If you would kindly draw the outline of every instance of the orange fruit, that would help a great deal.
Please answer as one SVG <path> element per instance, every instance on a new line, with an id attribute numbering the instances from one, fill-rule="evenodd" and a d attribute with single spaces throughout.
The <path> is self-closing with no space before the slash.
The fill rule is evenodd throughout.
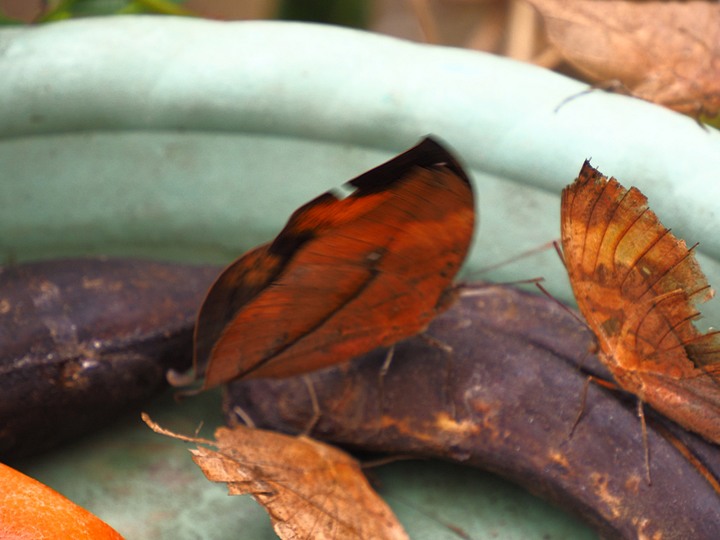
<path id="1" fill-rule="evenodd" d="M 8 466 L 0 463 L 0 538 L 7 540 L 58 540 L 62 539 L 85 540 L 121 540 L 124 538 L 108 525 L 85 509 L 77 505 L 56 491 Z"/>

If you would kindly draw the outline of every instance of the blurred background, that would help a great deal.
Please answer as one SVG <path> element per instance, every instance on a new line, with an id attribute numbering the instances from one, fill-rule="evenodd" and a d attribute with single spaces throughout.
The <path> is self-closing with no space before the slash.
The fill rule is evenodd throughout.
<path id="1" fill-rule="evenodd" d="M 558 0 L 308 0 L 301 2 L 290 0 L 102 0 L 0 0 L 0 24 L 11 25 L 40 23 L 76 17 L 128 14 L 159 14 L 206 18 L 216 20 L 247 20 L 270 19 L 315 22 L 359 28 L 414 41 L 479 50 L 538 65 L 591 84 L 596 88 L 627 94 L 662 105 L 716 127 L 720 126 L 720 43 L 716 29 L 720 27 L 720 3 L 715 0 L 679 2 L 644 0 L 577 0 L 573 2 Z"/>
<path id="2" fill-rule="evenodd" d="M 185 1 L 155 0 L 0 0 L 0 15 L 4 24 L 43 22 L 73 17 L 119 14 L 153 13 L 200 17 L 219 20 L 240 20 L 271 19 L 313 21 L 366 29 L 393 36 L 416 41 L 482 50 L 567 71 L 559 55 L 547 45 L 540 16 L 526 0 L 310 0 L 301 2 L 276 0 L 189 0 Z"/>

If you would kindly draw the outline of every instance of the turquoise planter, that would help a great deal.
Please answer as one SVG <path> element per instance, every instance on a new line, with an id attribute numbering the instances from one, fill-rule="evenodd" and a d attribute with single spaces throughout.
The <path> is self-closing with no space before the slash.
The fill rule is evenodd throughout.
<path id="1" fill-rule="evenodd" d="M 720 133 L 700 128 L 693 120 L 636 99 L 596 92 L 582 96 L 555 110 L 564 99 L 584 89 L 579 83 L 535 67 L 475 52 L 415 44 L 358 31 L 315 25 L 269 22 L 224 23 L 172 18 L 131 17 L 74 21 L 0 32 L 0 251 L 6 261 L 88 254 L 132 255 L 183 260 L 228 261 L 249 247 L 273 237 L 293 210 L 305 201 L 402 151 L 430 132 L 445 140 L 470 168 L 477 189 L 479 225 L 466 276 L 511 280 L 543 276 L 556 296 L 570 298 L 564 270 L 552 249 L 480 276 L 478 270 L 559 237 L 559 194 L 587 158 L 604 173 L 641 188 L 664 223 L 690 244 L 699 241 L 701 262 L 713 284 L 720 285 L 720 181 Z M 182 443 L 160 439 L 134 416 L 74 448 L 25 464 L 25 470 L 98 513 L 129 538 L 237 538 L 273 538 L 264 514 L 250 500 L 226 498 L 222 486 L 207 484 L 191 462 Z M 457 538 L 422 509 L 466 530 L 474 538 L 592 537 L 591 533 L 565 515 L 492 476 L 443 464 L 400 464 L 379 471 L 389 498 L 413 538 Z M 193 431 L 195 420 L 219 421 L 217 394 L 191 404 L 155 403 L 150 412 L 173 428 Z M 720 309 L 707 309 L 708 320 L 720 326 Z"/>

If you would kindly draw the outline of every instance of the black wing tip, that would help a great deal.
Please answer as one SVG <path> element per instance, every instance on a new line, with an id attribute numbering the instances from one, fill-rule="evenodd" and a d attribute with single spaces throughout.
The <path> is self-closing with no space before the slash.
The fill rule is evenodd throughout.
<path id="1" fill-rule="evenodd" d="M 433 158 L 431 163 L 426 164 L 430 166 L 442 163 L 470 185 L 470 179 L 457 157 L 447 148 L 447 144 L 442 141 L 438 138 L 432 135 L 427 135 L 422 141 L 411 150 L 418 150 L 423 152 L 428 156 Z"/>
<path id="2" fill-rule="evenodd" d="M 426 136 L 418 144 L 406 151 L 345 183 L 354 187 L 352 197 L 359 197 L 388 190 L 395 184 L 404 180 L 409 172 L 417 168 L 431 168 L 441 165 L 452 172 L 472 190 L 472 183 L 462 166 L 450 151 L 433 136 Z M 284 228 L 270 245 L 269 251 L 284 260 L 289 258 L 304 243 L 316 237 L 314 228 L 309 228 L 298 221 L 310 208 L 326 203 L 331 203 L 340 199 L 334 190 L 330 190 L 313 199 L 299 208 L 292 214 Z"/>
<path id="3" fill-rule="evenodd" d="M 384 190 L 394 183 L 399 181 L 411 170 L 417 167 L 427 168 L 442 165 L 449 169 L 466 183 L 471 186 L 470 178 L 456 157 L 434 136 L 428 135 L 413 147 L 384 163 L 370 170 L 351 180 L 347 183 L 367 193 Z"/>

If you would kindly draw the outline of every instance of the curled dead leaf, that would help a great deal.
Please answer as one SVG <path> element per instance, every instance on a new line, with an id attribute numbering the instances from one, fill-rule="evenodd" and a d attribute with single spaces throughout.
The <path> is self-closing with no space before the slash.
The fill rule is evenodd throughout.
<path id="1" fill-rule="evenodd" d="M 614 80 L 621 82 L 635 97 L 654 102 L 685 114 L 714 117 L 720 112 L 720 3 L 701 1 L 677 2 L 650 1 L 642 2 L 598 0 L 583 0 L 572 2 L 553 0 L 529 0 L 543 16 L 549 40 L 568 62 L 594 82 L 605 83 Z"/>
<path id="2" fill-rule="evenodd" d="M 215 442 L 176 434 L 162 428 L 143 413 L 143 420 L 155 431 L 161 434 L 198 444 L 191 452 L 194 460 L 210 481 L 227 483 L 230 495 L 250 494 L 265 508 L 279 537 L 284 540 L 319 539 L 354 539 L 405 540 L 409 538 L 389 507 L 371 487 L 361 470 L 358 462 L 346 453 L 334 447 L 303 436 L 295 437 L 239 425 L 232 428 L 219 428 L 215 433 Z"/>

